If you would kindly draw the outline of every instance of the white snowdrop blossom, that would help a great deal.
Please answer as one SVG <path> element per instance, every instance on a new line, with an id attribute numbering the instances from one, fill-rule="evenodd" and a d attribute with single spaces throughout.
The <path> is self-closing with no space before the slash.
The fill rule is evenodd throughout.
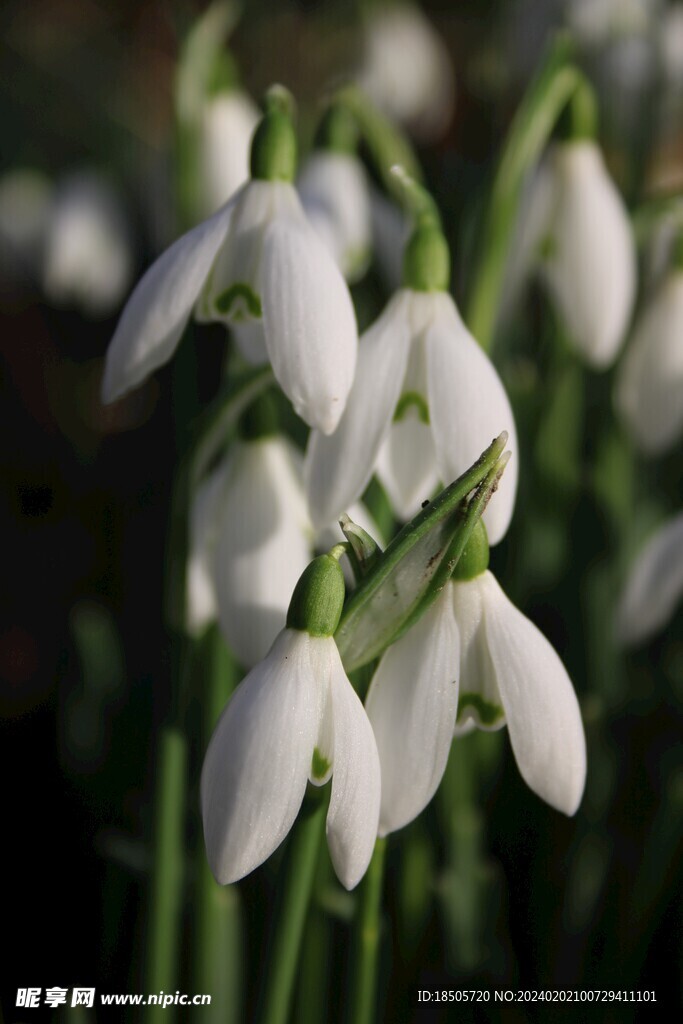
<path id="1" fill-rule="evenodd" d="M 416 4 L 406 3 L 378 6 L 372 10 L 366 24 L 362 65 L 357 77 L 358 83 L 376 105 L 390 117 L 404 125 L 418 138 L 426 142 L 439 138 L 447 127 L 452 115 L 455 101 L 455 81 L 448 50 L 430 22 Z"/>
<path id="2" fill-rule="evenodd" d="M 549 204 L 548 237 L 541 275 L 568 329 L 570 338 L 586 361 L 597 370 L 613 363 L 623 339 L 631 313 L 636 289 L 636 266 L 635 247 L 626 210 L 619 194 L 607 172 L 600 151 L 593 141 L 582 139 L 557 144 L 549 157 L 548 164 L 552 194 Z"/>
<path id="3" fill-rule="evenodd" d="M 497 499 L 486 510 L 485 519 L 493 544 L 502 538 L 508 527 L 514 507 L 517 477 L 517 442 L 513 415 L 505 390 L 492 363 L 465 327 L 450 295 L 443 291 L 426 292 L 403 288 L 394 295 L 380 317 L 361 339 L 357 373 L 344 415 L 335 433 L 328 437 L 314 430 L 309 441 L 305 470 L 309 504 L 315 525 L 332 521 L 362 494 L 374 472 L 381 481 L 397 516 L 405 521 L 413 516 L 441 481 L 451 482 L 470 466 L 492 438 L 507 430 L 513 458 L 502 480 Z"/>
<path id="4" fill-rule="evenodd" d="M 293 135 L 285 137 L 284 169 L 279 178 L 254 176 L 216 214 L 177 240 L 147 271 L 130 298 L 108 350 L 103 385 L 104 401 L 112 401 L 141 382 L 172 356 L 194 308 L 200 320 L 216 320 L 249 328 L 242 341 L 258 346 L 261 336 L 276 378 L 300 417 L 326 434 L 334 430 L 342 414 L 353 379 L 357 349 L 357 332 L 354 310 L 346 284 L 327 249 L 307 219 L 293 184 L 282 177 L 293 172 L 295 145 Z M 256 132 L 252 152 L 267 138 L 268 114 Z"/>
<path id="5" fill-rule="evenodd" d="M 683 512 L 679 514 L 663 525 L 652 535 L 636 558 L 630 570 L 618 607 L 616 621 L 617 638 L 623 647 L 631 647 L 645 642 L 666 626 L 683 594 Z"/>
<path id="6" fill-rule="evenodd" d="M 683 433 L 683 269 L 672 269 L 661 283 L 636 323 L 633 335 L 618 370 L 615 392 L 615 401 L 618 412 L 640 449 L 649 456 L 661 455 L 669 449 Z"/>
<path id="7" fill-rule="evenodd" d="M 133 250 L 129 226 L 120 199 L 109 183 L 93 173 L 80 173 L 63 179 L 55 189 L 47 222 L 43 260 L 43 283 L 47 296 L 57 305 L 74 303 L 93 315 L 107 315 L 118 305 L 129 286 L 133 269 Z"/>
<path id="8" fill-rule="evenodd" d="M 296 582 L 316 551 L 330 548 L 344 539 L 338 524 L 328 524 L 316 534 L 309 517 L 303 482 L 303 460 L 300 452 L 283 437 L 274 435 L 234 442 L 227 455 L 198 487 L 190 511 L 190 547 L 187 576 L 187 627 L 191 635 L 197 635 L 218 618 L 224 638 L 242 666 L 250 669 L 265 656 L 277 634 L 284 627 L 287 608 Z M 376 538 L 380 534 L 368 511 L 358 502 L 347 510 L 352 519 Z"/>
<path id="9" fill-rule="evenodd" d="M 224 204 L 249 178 L 249 160 L 251 140 L 260 118 L 259 111 L 248 95 L 239 89 L 219 92 L 203 102 L 199 120 L 198 171 L 199 184 L 198 197 L 203 216 L 210 216 Z"/>
<path id="10" fill-rule="evenodd" d="M 327 245 L 348 282 L 357 280 L 366 272 L 371 252 L 371 219 L 369 187 L 365 171 L 358 158 L 350 153 L 319 150 L 313 153 L 304 166 L 298 182 L 298 188 L 304 208 L 309 219 Z"/>
<path id="11" fill-rule="evenodd" d="M 275 851 L 294 824 L 309 782 L 319 787 L 332 778 L 331 798 L 327 818 L 327 839 L 333 866 L 342 884 L 349 890 L 356 886 L 368 867 L 377 834 L 380 798 L 380 771 L 376 743 L 364 708 L 346 675 L 332 633 L 336 625 L 335 616 L 325 625 L 314 623 L 308 629 L 295 620 L 279 633 L 265 659 L 252 669 L 233 695 L 217 725 L 206 754 L 201 778 L 201 802 L 208 861 L 219 884 L 233 883 L 255 869 Z M 343 600 L 343 581 L 337 617 Z"/>
<path id="12" fill-rule="evenodd" d="M 507 724 L 518 768 L 529 787 L 553 807 L 569 815 L 574 814 L 582 797 L 586 771 L 585 739 L 578 703 L 569 677 L 554 649 L 536 626 L 510 602 L 491 573 L 487 569 L 469 581 L 449 581 L 442 594 L 414 627 L 386 651 L 373 678 L 365 705 L 376 736 L 382 772 L 381 834 L 391 833 L 412 821 L 429 803 L 443 777 L 453 736 L 473 728 L 497 729 Z"/>

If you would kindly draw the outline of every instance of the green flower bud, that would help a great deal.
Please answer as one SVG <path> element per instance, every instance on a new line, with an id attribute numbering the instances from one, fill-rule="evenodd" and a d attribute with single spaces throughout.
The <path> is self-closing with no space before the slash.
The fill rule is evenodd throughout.
<path id="1" fill-rule="evenodd" d="M 356 121 L 350 110 L 344 104 L 334 104 L 327 109 L 317 129 L 315 139 L 315 147 L 324 151 L 348 154 L 356 154 L 358 139 L 358 129 Z"/>
<path id="2" fill-rule="evenodd" d="M 486 529 L 481 517 L 475 525 L 466 547 L 458 561 L 452 575 L 453 580 L 464 581 L 473 579 L 480 575 L 489 567 L 489 544 Z"/>
<path id="3" fill-rule="evenodd" d="M 315 558 L 307 567 L 297 583 L 289 607 L 286 624 L 288 628 L 306 632 L 311 636 L 322 637 L 333 636 L 340 619 L 345 597 L 345 585 L 343 572 L 337 559 L 333 555 L 327 554 Z"/>
<path id="4" fill-rule="evenodd" d="M 403 261 L 403 285 L 416 291 L 447 291 L 450 279 L 450 254 L 447 242 L 439 227 L 432 223 L 419 224 L 412 234 L 405 249 Z"/>
<path id="5" fill-rule="evenodd" d="M 297 141 L 291 118 L 284 110 L 271 107 L 264 115 L 255 132 L 251 148 L 251 178 L 261 180 L 293 182 L 296 174 L 297 160 Z"/>

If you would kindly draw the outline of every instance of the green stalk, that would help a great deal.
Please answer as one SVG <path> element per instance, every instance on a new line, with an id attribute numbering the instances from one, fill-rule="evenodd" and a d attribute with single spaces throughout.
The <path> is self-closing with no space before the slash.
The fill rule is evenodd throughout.
<path id="1" fill-rule="evenodd" d="M 173 727 L 165 727 L 160 731 L 157 764 L 157 783 L 155 797 L 156 820 L 154 833 L 150 904 L 147 921 L 144 990 L 149 993 L 174 992 L 179 986 L 178 954 L 184 856 L 184 822 L 187 758 L 186 741 L 181 732 Z M 145 1021 L 171 1021 L 174 1012 L 162 1006 L 151 1006 L 146 1009 Z"/>
<path id="2" fill-rule="evenodd" d="M 570 63 L 571 47 L 568 39 L 561 35 L 555 42 L 515 115 L 495 177 L 483 232 L 480 253 L 469 297 L 466 320 L 474 336 L 485 351 L 489 351 L 492 344 L 504 273 L 515 223 L 520 194 L 526 175 L 538 160 L 561 114 L 574 93 L 586 82 L 580 71 Z"/>
<path id="3" fill-rule="evenodd" d="M 312 893 L 318 855 L 324 829 L 327 805 L 327 793 L 311 792 L 309 786 L 309 793 L 290 838 L 283 868 L 284 882 L 281 891 L 281 902 L 276 914 L 265 976 L 265 991 L 259 1019 L 262 1024 L 285 1024 L 288 1020 L 305 923 Z"/>
<path id="4" fill-rule="evenodd" d="M 350 1013 L 351 1024 L 370 1024 L 378 1018 L 376 1013 L 378 961 L 380 944 L 381 900 L 383 887 L 386 844 L 386 838 L 378 838 L 370 865 L 361 886 L 360 899 L 355 922 L 353 972 L 351 980 Z"/>
<path id="5" fill-rule="evenodd" d="M 203 843 L 199 842 L 196 856 L 195 935 L 192 953 L 194 961 L 194 992 L 211 994 L 212 1014 L 224 1024 L 237 1024 L 241 1017 L 242 940 L 240 895 L 237 886 L 219 886 L 209 870 Z M 201 661 L 205 682 L 204 714 L 201 749 L 205 750 L 217 721 L 239 678 L 238 667 L 214 624 L 201 640 Z M 197 1007 L 192 1013 L 192 1019 L 199 1020 L 207 1015 L 204 1007 Z"/>

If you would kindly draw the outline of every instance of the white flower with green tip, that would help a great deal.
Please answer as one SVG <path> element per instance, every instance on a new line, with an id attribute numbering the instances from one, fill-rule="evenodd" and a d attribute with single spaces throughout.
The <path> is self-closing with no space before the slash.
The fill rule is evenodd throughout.
<path id="1" fill-rule="evenodd" d="M 398 290 L 374 325 L 364 333 L 359 348 L 358 368 L 345 413 L 331 437 L 314 430 L 310 436 L 306 465 L 307 490 L 314 524 L 332 521 L 362 494 L 373 473 L 377 474 L 398 517 L 406 521 L 431 497 L 440 480 L 450 482 L 467 469 L 493 437 L 507 430 L 513 459 L 501 482 L 498 496 L 484 514 L 493 543 L 504 536 L 513 512 L 517 479 L 517 444 L 514 417 L 504 388 L 492 363 L 467 330 L 450 295 L 445 290 L 448 278 L 448 254 L 442 235 L 430 228 L 416 232 L 407 249 L 407 266 L 416 286 Z M 429 261 L 425 268 L 419 251 L 422 244 Z M 411 255 L 416 255 L 414 273 L 410 271 Z"/>
<path id="2" fill-rule="evenodd" d="M 258 346 L 262 326 L 264 346 L 278 382 L 302 419 L 327 434 L 334 430 L 342 414 L 354 376 L 357 348 L 357 330 L 352 302 L 345 283 L 330 254 L 307 219 L 292 182 L 296 158 L 296 145 L 291 123 L 283 112 L 269 111 L 257 130 L 252 148 L 252 179 L 218 212 L 178 240 L 148 270 L 128 302 L 108 350 L 103 385 L 103 399 L 109 403 L 137 385 L 172 356 L 195 307 L 199 318 L 255 328 L 242 339 L 246 347 Z"/>
<path id="3" fill-rule="evenodd" d="M 391 833 L 412 821 L 429 803 L 443 777 L 453 737 L 472 728 L 497 729 L 507 724 L 518 768 L 530 788 L 553 807 L 571 816 L 577 809 L 584 789 L 586 769 L 585 739 L 578 703 L 569 677 L 556 652 L 536 626 L 510 602 L 491 573 L 486 568 L 469 579 L 451 580 L 422 619 L 384 653 L 367 694 L 366 709 L 376 736 L 382 772 L 381 834 Z M 467 551 L 456 569 L 467 572 Z"/>
<path id="4" fill-rule="evenodd" d="M 357 885 L 369 865 L 377 833 L 380 798 L 380 766 L 374 736 L 362 704 L 346 676 L 333 636 L 343 602 L 344 586 L 340 565 L 330 556 L 322 556 L 313 562 L 298 584 L 290 608 L 287 627 L 277 636 L 265 659 L 255 666 L 236 690 L 218 722 L 206 754 L 201 779 L 201 800 L 207 856 L 214 876 L 221 885 L 235 882 L 255 869 L 275 851 L 294 824 L 309 782 L 318 787 L 333 779 L 327 821 L 327 839 L 333 866 L 342 884 L 349 890 Z"/>

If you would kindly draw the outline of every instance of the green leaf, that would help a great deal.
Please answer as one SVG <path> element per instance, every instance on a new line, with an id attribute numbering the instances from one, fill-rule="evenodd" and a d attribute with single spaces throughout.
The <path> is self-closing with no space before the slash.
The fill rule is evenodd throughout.
<path id="1" fill-rule="evenodd" d="M 379 557 L 373 569 L 347 599 L 335 637 L 346 671 L 358 668 L 377 657 L 424 613 L 446 583 L 493 491 L 507 460 L 502 454 L 508 436 L 504 432 L 489 447 L 469 470 L 449 486 L 406 526 Z"/>

